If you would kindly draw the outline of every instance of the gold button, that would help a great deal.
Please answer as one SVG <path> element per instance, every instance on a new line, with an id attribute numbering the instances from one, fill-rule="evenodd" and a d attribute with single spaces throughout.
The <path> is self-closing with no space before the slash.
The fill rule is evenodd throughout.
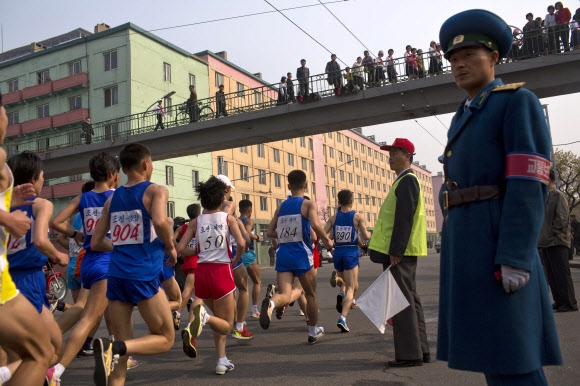
<path id="1" fill-rule="evenodd" d="M 446 154 L 447 157 L 451 157 L 452 153 L 452 152 L 450 149 Z"/>

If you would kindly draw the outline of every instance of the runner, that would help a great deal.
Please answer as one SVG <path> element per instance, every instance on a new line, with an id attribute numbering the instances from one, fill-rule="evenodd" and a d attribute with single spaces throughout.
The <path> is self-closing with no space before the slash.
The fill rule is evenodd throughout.
<path id="1" fill-rule="evenodd" d="M 260 297 L 261 282 L 260 273 L 260 269 L 256 259 L 254 248 L 254 240 L 258 242 L 262 241 L 259 235 L 256 235 L 254 231 L 254 220 L 250 218 L 252 214 L 252 202 L 248 200 L 240 200 L 239 205 L 240 219 L 244 225 L 245 229 L 251 240 L 249 246 L 249 250 L 244 253 L 242 257 L 243 262 L 253 283 L 252 294 L 252 300 L 251 317 L 255 318 L 259 318 L 258 302 Z"/>
<path id="2" fill-rule="evenodd" d="M 263 301 L 260 316 L 260 324 L 263 329 L 268 329 L 271 321 L 272 310 L 290 303 L 294 277 L 298 277 L 303 288 L 307 301 L 307 315 L 309 319 L 309 330 L 308 343 L 313 344 L 324 335 L 323 327 L 317 326 L 318 318 L 318 304 L 316 294 L 316 275 L 313 265 L 312 245 L 310 237 L 311 227 L 328 249 L 332 248 L 332 243 L 319 222 L 315 203 L 304 199 L 304 190 L 308 186 L 305 173 L 299 170 L 293 170 L 288 175 L 288 186 L 293 196 L 284 201 L 276 211 L 268 229 L 268 237 L 277 238 L 279 243 L 276 262 L 277 282 L 280 293 L 276 295 L 269 291 Z"/>
<path id="3" fill-rule="evenodd" d="M 120 164 L 117 158 L 105 153 L 100 153 L 90 159 L 89 166 L 91 177 L 95 182 L 95 188 L 74 198 L 65 208 L 54 217 L 50 224 L 51 228 L 61 233 L 65 233 L 76 240 L 83 243 L 83 247 L 86 251 L 81 268 L 81 277 L 84 289 L 89 290 L 87 301 L 81 313 L 80 319 L 70 334 L 65 344 L 60 362 L 54 366 L 55 379 L 59 381 L 65 369 L 72 361 L 82 347 L 94 326 L 101 318 L 107 307 L 106 291 L 107 287 L 107 274 L 109 266 L 110 252 L 93 251 L 90 245 L 91 239 L 97 224 L 101 218 L 103 206 L 118 185 Z M 68 218 L 80 211 L 82 217 L 85 234 L 76 230 L 68 223 Z M 67 314 L 70 310 L 65 312 L 63 316 Z"/>
<path id="4" fill-rule="evenodd" d="M 181 291 L 175 277 L 175 271 L 173 266 L 168 265 L 168 261 L 164 261 L 163 264 L 160 279 L 162 283 L 162 286 L 168 298 L 173 324 L 174 330 L 177 331 L 180 329 L 180 316 L 179 309 L 182 303 Z M 169 218 L 167 220 L 172 231 L 172 244 L 173 242 L 173 219 Z"/>
<path id="5" fill-rule="evenodd" d="M 350 190 L 346 189 L 340 191 L 337 196 L 340 206 L 340 210 L 333 216 L 329 220 L 325 227 L 325 232 L 332 232 L 335 247 L 333 257 L 335 270 L 332 274 L 331 283 L 336 286 L 337 276 L 342 280 L 341 290 L 337 296 L 337 301 L 336 308 L 340 315 L 337 325 L 342 332 L 350 332 L 349 328 L 346 322 L 346 318 L 353 302 L 355 289 L 358 287 L 358 274 L 360 254 L 358 246 L 359 244 L 359 235 L 364 239 L 368 240 L 371 236 L 367 230 L 363 216 L 357 213 L 352 208 L 354 201 L 354 195 Z"/>
<path id="6" fill-rule="evenodd" d="M 25 235 L 30 228 L 31 220 L 24 212 L 20 211 L 9 212 L 11 204 L 16 207 L 24 204 L 26 198 L 34 195 L 34 189 L 31 184 L 24 184 L 13 188 L 13 176 L 9 168 L 6 164 L 6 153 L 0 146 L 0 347 L 15 352 L 22 360 L 0 368 L 0 384 L 11 380 L 13 385 L 39 385 L 43 383 L 50 360 L 56 354 L 47 334 L 34 334 L 43 323 L 33 305 L 18 291 L 9 273 L 9 266 L 6 256 L 7 240 L 9 236 L 19 238 Z M 0 93 L 0 145 L 3 144 L 8 122 L 5 109 L 2 105 Z"/>
<path id="7" fill-rule="evenodd" d="M 9 236 L 7 248 L 10 275 L 19 291 L 32 303 L 42 320 L 44 333 L 48 335 L 56 353 L 51 359 L 50 365 L 56 365 L 62 344 L 62 334 L 52 314 L 46 292 L 46 281 L 43 269 L 48 258 L 63 266 L 68 265 L 68 255 L 57 251 L 48 238 L 48 223 L 52 216 L 53 206 L 50 201 L 36 197 L 33 205 L 25 205 L 11 209 L 12 212 L 19 210 L 25 213 L 31 220 L 31 228 L 20 238 Z M 44 182 L 42 161 L 39 156 L 27 150 L 10 158 L 7 163 L 14 174 L 14 186 L 31 183 L 37 197 L 40 193 Z M 8 353 L 11 361 L 17 360 Z"/>
<path id="8" fill-rule="evenodd" d="M 122 149 L 119 156 L 122 168 L 128 179 L 127 183 L 116 190 L 105 204 L 102 213 L 103 220 L 97 224 L 91 243 L 91 248 L 100 251 L 111 251 L 111 260 L 108 271 L 108 287 L 106 293 L 111 314 L 115 316 L 112 320 L 112 327 L 117 340 L 113 341 L 106 338 L 95 339 L 94 344 L 95 368 L 93 378 L 97 386 L 107 385 L 110 379 L 116 385 L 123 385 L 126 377 L 128 354 L 154 355 L 170 350 L 174 341 L 174 333 L 169 305 L 166 295 L 160 288 L 160 272 L 164 263 L 164 255 L 168 257 L 167 265 L 172 266 L 178 261 L 172 238 L 172 226 L 166 215 L 166 209 L 168 193 L 167 188 L 150 182 L 153 166 L 149 149 L 141 144 L 129 144 Z M 132 313 L 135 303 L 151 334 L 133 340 Z M 118 357 L 119 366 L 113 366 Z"/>
<path id="9" fill-rule="evenodd" d="M 218 362 L 216 368 L 216 374 L 222 375 L 234 369 L 234 365 L 226 358 L 226 337 L 232 329 L 234 318 L 234 296 L 235 284 L 233 278 L 232 266 L 240 260 L 246 244 L 234 217 L 220 210 L 223 206 L 227 185 L 213 175 L 207 182 L 199 184 L 196 189 L 204 211 L 196 220 L 189 223 L 188 228 L 178 246 L 178 252 L 191 254 L 186 246 L 195 235 L 198 241 L 198 254 L 197 283 L 195 289 L 195 296 L 205 302 L 214 315 L 209 315 L 201 304 L 196 305 L 192 310 L 195 316 L 195 320 L 188 328 L 193 338 L 199 336 L 204 325 L 208 324 L 214 332 L 214 338 L 218 355 Z M 238 244 L 238 249 L 232 261 L 229 241 L 231 234 Z"/>

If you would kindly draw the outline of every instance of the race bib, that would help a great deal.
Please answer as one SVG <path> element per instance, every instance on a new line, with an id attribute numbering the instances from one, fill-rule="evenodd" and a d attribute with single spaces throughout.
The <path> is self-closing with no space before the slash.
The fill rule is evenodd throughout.
<path id="1" fill-rule="evenodd" d="M 102 207 L 90 207 L 83 210 L 84 223 L 84 227 L 85 235 L 93 235 L 96 227 L 98 223 L 101 218 L 103 209 Z"/>
<path id="2" fill-rule="evenodd" d="M 142 212 L 139 210 L 127 211 L 121 211 L 112 213 L 110 217 L 111 239 L 114 245 L 122 245 L 141 244 L 144 240 L 143 223 Z"/>
<path id="3" fill-rule="evenodd" d="M 26 233 L 25 235 L 17 239 L 16 239 L 9 235 L 7 251 L 7 255 L 11 255 L 26 249 Z"/>
<path id="4" fill-rule="evenodd" d="M 280 216 L 277 223 L 278 241 L 280 243 L 303 242 L 302 227 L 302 214 L 297 214 L 295 215 L 290 215 Z"/>
<path id="5" fill-rule="evenodd" d="M 193 237 L 187 245 L 188 248 L 195 249 L 197 250 L 197 244 L 198 246 L 197 238 Z"/>
<path id="6" fill-rule="evenodd" d="M 199 233 L 198 231 L 199 238 L 198 240 L 200 252 L 205 252 L 215 250 L 222 250 L 226 249 L 227 244 L 226 240 L 227 234 L 227 225 L 222 223 L 218 223 L 216 224 L 211 224 L 200 226 Z"/>
<path id="7" fill-rule="evenodd" d="M 335 242 L 340 243 L 346 243 L 351 241 L 353 232 L 353 227 L 349 226 L 335 226 L 335 232 L 334 239 L 335 237 Z"/>

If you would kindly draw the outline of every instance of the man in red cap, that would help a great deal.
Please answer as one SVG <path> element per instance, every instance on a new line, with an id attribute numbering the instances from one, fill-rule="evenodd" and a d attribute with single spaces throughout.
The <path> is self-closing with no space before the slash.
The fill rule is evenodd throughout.
<path id="1" fill-rule="evenodd" d="M 416 290 L 415 275 L 418 257 L 427 255 L 426 226 L 424 203 L 420 184 L 411 167 L 414 153 L 414 145 L 407 139 L 397 137 L 391 146 L 382 146 L 381 150 L 389 151 L 389 163 L 391 170 L 395 171 L 397 177 L 387 197 L 381 207 L 369 246 L 371 260 L 376 263 L 382 263 L 385 270 L 391 265 L 391 273 L 410 305 L 392 318 L 395 353 L 395 360 L 388 361 L 389 367 L 401 367 L 420 366 L 431 361 L 422 306 Z"/>

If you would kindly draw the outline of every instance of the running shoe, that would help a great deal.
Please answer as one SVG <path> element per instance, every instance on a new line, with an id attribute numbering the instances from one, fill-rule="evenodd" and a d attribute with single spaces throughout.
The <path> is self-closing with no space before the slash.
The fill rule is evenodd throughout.
<path id="1" fill-rule="evenodd" d="M 193 338 L 197 338 L 200 334 L 202 330 L 202 327 L 206 324 L 202 321 L 207 317 L 207 312 L 201 304 L 194 307 L 193 312 L 195 319 L 190 325 L 189 330 Z"/>
<path id="2" fill-rule="evenodd" d="M 259 322 L 261 327 L 266 330 L 268 329 L 271 321 L 271 317 L 273 309 L 271 305 L 270 299 L 267 297 L 263 300 L 262 304 L 260 314 Z"/>
<path id="3" fill-rule="evenodd" d="M 348 326 L 347 325 L 346 321 L 341 317 L 340 317 L 337 322 L 337 326 L 343 333 L 348 332 L 350 331 Z"/>
<path id="4" fill-rule="evenodd" d="M 189 298 L 187 304 L 187 308 L 189 314 L 190 310 L 192 304 L 194 300 L 193 298 Z"/>
<path id="5" fill-rule="evenodd" d="M 279 320 L 281 320 L 284 315 L 287 308 L 287 306 L 283 306 L 285 307 L 280 307 L 276 309 L 276 318 Z"/>
<path id="6" fill-rule="evenodd" d="M 304 312 L 301 310 L 299 310 L 299 316 L 305 316 Z"/>
<path id="7" fill-rule="evenodd" d="M 338 313 L 342 314 L 342 303 L 344 296 L 345 295 L 341 292 L 339 292 L 337 296 L 336 311 L 337 309 Z"/>
<path id="8" fill-rule="evenodd" d="M 308 343 L 312 345 L 313 344 L 315 344 L 318 340 L 324 336 L 324 328 L 322 327 L 316 327 L 316 335 L 314 336 L 309 335 L 308 338 Z"/>
<path id="9" fill-rule="evenodd" d="M 352 303 L 350 308 L 353 309 L 358 309 L 358 305 L 353 301 L 353 303 Z"/>
<path id="10" fill-rule="evenodd" d="M 51 313 L 54 313 L 57 309 L 58 305 L 58 301 L 56 301 L 51 303 L 50 302 L 50 307 L 49 309 Z"/>
<path id="11" fill-rule="evenodd" d="M 309 319 L 307 318 L 305 318 L 305 322 L 308 327 L 309 325 Z"/>
<path id="12" fill-rule="evenodd" d="M 251 312 L 251 317 L 254 318 L 259 318 L 260 316 L 260 312 L 256 310 Z"/>
<path id="13" fill-rule="evenodd" d="M 330 284 L 333 288 L 336 287 L 337 283 L 337 271 L 332 271 L 330 280 Z"/>
<path id="14" fill-rule="evenodd" d="M 93 380 L 97 386 L 108 386 L 108 378 L 113 370 L 114 369 L 114 365 L 117 361 L 119 356 L 113 354 L 112 347 L 112 341 L 106 338 L 98 338 L 93 341 L 93 346 L 95 362 L 95 367 L 93 375 Z"/>
<path id="15" fill-rule="evenodd" d="M 219 361 L 216 367 L 216 374 L 220 375 L 224 375 L 226 372 L 230 372 L 234 370 L 234 365 L 231 361 L 227 361 L 230 363 L 226 364 L 220 364 Z"/>
<path id="16" fill-rule="evenodd" d="M 57 378 L 56 373 L 54 367 L 52 367 L 47 370 L 45 378 L 45 385 L 48 386 L 60 386 L 60 380 L 61 379 Z"/>
<path id="17" fill-rule="evenodd" d="M 252 333 L 249 331 L 244 327 L 240 332 L 240 330 L 234 329 L 232 333 L 232 337 L 238 339 L 247 340 L 252 338 Z"/>
<path id="18" fill-rule="evenodd" d="M 268 299 L 272 299 L 272 298 L 275 294 L 276 286 L 272 284 L 269 284 L 267 288 L 266 295 L 265 297 Z"/>
<path id="19" fill-rule="evenodd" d="M 130 370 L 135 368 L 139 366 L 139 361 L 135 359 L 131 356 L 129 356 L 127 362 L 127 370 Z"/>
<path id="20" fill-rule="evenodd" d="M 177 332 L 180 328 L 180 316 L 177 311 L 172 311 L 172 318 L 175 332 L 176 330 Z"/>
<path id="21" fill-rule="evenodd" d="M 85 357 L 92 356 L 94 353 L 93 349 L 89 348 L 88 349 L 83 347 L 77 354 L 76 357 L 79 358 Z"/>
<path id="22" fill-rule="evenodd" d="M 191 358 L 196 358 L 197 356 L 197 352 L 195 338 L 192 337 L 189 328 L 185 328 L 181 333 L 183 346 L 183 350 L 186 355 Z"/>

